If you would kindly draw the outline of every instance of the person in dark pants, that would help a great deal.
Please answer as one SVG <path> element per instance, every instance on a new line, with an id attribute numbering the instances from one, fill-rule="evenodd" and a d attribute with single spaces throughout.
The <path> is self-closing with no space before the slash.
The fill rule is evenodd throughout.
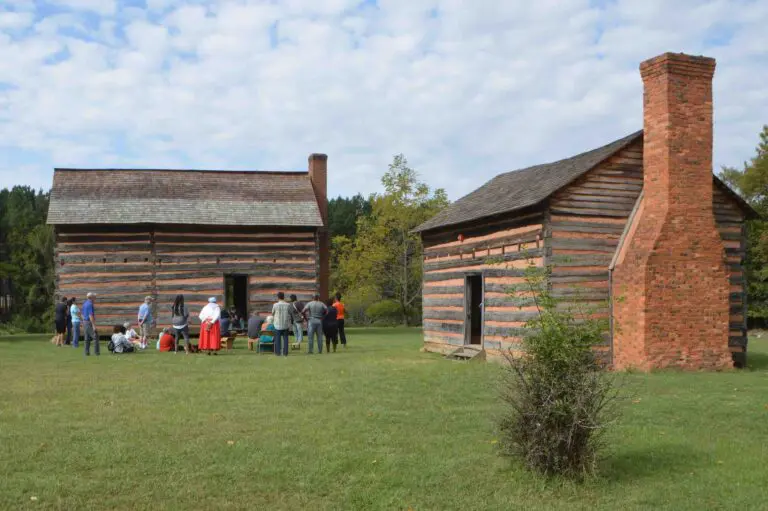
<path id="1" fill-rule="evenodd" d="M 326 313 L 323 319 L 323 330 L 325 338 L 326 348 L 326 353 L 330 352 L 331 343 L 333 346 L 333 352 L 336 352 L 338 341 L 338 328 L 337 311 L 333 304 L 333 299 L 328 299 L 326 303 L 327 309 Z"/>
<path id="2" fill-rule="evenodd" d="M 345 307 L 341 300 L 342 296 L 340 293 L 336 293 L 335 297 L 335 301 L 333 305 L 337 312 L 338 333 L 339 333 L 341 345 L 345 348 L 347 347 L 347 341 L 344 328 L 345 322 Z"/>
<path id="3" fill-rule="evenodd" d="M 86 298 L 87 298 L 82 307 L 83 326 L 85 341 L 85 355 L 89 357 L 91 343 L 93 340 L 94 344 L 95 355 L 100 355 L 100 348 L 98 336 L 95 324 L 95 314 L 93 302 L 95 298 L 95 293 L 87 293 Z"/>
<path id="4" fill-rule="evenodd" d="M 70 308 L 75 298 L 70 298 L 66 303 L 66 335 L 65 344 L 70 345 L 72 341 L 72 331 L 73 323 L 70 311 Z"/>
<path id="5" fill-rule="evenodd" d="M 278 356 L 288 356 L 289 331 L 292 327 L 293 322 L 292 305 L 285 301 L 285 295 L 282 291 L 277 294 L 278 301 L 273 305 L 272 312 L 275 330 L 274 345 L 274 353 Z"/>
<path id="6" fill-rule="evenodd" d="M 183 336 L 184 340 L 184 347 L 186 354 L 190 353 L 189 327 L 188 323 L 189 317 L 189 311 L 185 304 L 183 295 L 179 294 L 175 298 L 174 302 L 171 308 L 172 316 L 172 322 L 174 337 L 174 351 L 178 353 L 178 346 L 179 338 Z"/>

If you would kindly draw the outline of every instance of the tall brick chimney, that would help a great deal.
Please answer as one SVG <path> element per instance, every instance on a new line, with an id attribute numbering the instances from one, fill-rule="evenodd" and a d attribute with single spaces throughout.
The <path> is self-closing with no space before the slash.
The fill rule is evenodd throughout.
<path id="1" fill-rule="evenodd" d="M 327 155 L 318 153 L 312 153 L 308 159 L 308 163 L 309 177 L 313 187 L 320 211 L 323 223 L 323 227 L 319 229 L 318 240 L 319 262 L 318 276 L 319 274 L 318 291 L 323 299 L 327 298 L 329 294 L 329 287 L 330 263 L 329 254 L 330 248 L 328 228 L 328 209 L 327 186 Z"/>
<path id="2" fill-rule="evenodd" d="M 680 54 L 666 53 L 641 63 L 640 70 L 644 85 L 644 140 L 643 155 L 644 177 L 643 194 L 619 252 L 612 279 L 614 333 L 613 346 L 615 367 L 645 369 L 669 367 L 716 369 L 731 366 L 731 358 L 728 346 L 729 320 L 729 281 L 725 259 L 725 249 L 714 220 L 712 160 L 713 134 L 712 81 L 715 68 L 715 59 Z"/>

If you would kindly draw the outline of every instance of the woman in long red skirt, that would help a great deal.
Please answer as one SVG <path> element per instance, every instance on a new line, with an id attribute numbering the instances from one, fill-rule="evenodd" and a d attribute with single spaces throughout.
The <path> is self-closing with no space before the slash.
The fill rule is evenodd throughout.
<path id="1" fill-rule="evenodd" d="M 201 327 L 199 339 L 199 349 L 207 352 L 208 356 L 212 353 L 216 355 L 221 346 L 220 309 L 215 297 L 211 297 L 208 304 L 201 310 L 199 317 L 201 321 Z"/>

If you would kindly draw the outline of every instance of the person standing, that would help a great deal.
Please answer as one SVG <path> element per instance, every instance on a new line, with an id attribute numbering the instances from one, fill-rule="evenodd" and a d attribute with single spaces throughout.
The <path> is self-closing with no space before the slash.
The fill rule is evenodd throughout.
<path id="1" fill-rule="evenodd" d="M 277 295 L 278 300 L 273 306 L 272 311 L 272 315 L 274 319 L 275 335 L 274 353 L 278 356 L 288 356 L 289 331 L 292 327 L 293 322 L 292 305 L 285 301 L 285 294 L 279 291 Z"/>
<path id="2" fill-rule="evenodd" d="M 140 306 L 138 314 L 138 323 L 140 327 L 141 337 L 141 348 L 146 350 L 148 339 L 151 338 L 151 328 L 153 320 L 151 308 L 152 296 L 146 296 L 142 305 Z"/>
<path id="3" fill-rule="evenodd" d="M 308 353 L 313 354 L 313 340 L 317 342 L 318 353 L 322 354 L 323 332 L 323 326 L 322 322 L 327 310 L 327 306 L 320 301 L 320 296 L 316 294 L 311 301 L 303 308 L 302 313 L 305 317 L 308 317 Z"/>
<path id="4" fill-rule="evenodd" d="M 178 346 L 179 338 L 183 335 L 185 344 L 184 347 L 186 355 L 190 353 L 189 327 L 188 322 L 189 316 L 189 312 L 184 302 L 184 298 L 182 294 L 177 294 L 172 307 L 172 322 L 174 337 L 174 351 L 178 353 Z"/>
<path id="5" fill-rule="evenodd" d="M 66 301 L 66 338 L 64 344 L 67 345 L 71 345 L 72 337 L 72 319 L 70 311 L 70 308 L 72 304 L 72 297 Z"/>
<path id="6" fill-rule="evenodd" d="M 344 326 L 345 324 L 345 306 L 341 301 L 342 295 L 337 292 L 335 296 L 335 300 L 333 305 L 337 312 L 338 335 L 339 335 L 341 344 L 343 348 L 347 348 L 347 343 Z"/>
<path id="7" fill-rule="evenodd" d="M 199 340 L 199 350 L 206 351 L 209 356 L 212 353 L 216 355 L 221 346 L 221 328 L 220 324 L 221 310 L 214 296 L 208 299 L 208 303 L 201 311 L 199 315 L 201 326 Z"/>
<path id="8" fill-rule="evenodd" d="M 89 292 L 86 296 L 86 300 L 83 305 L 82 311 L 85 342 L 85 355 L 90 356 L 90 350 L 91 342 L 94 341 L 94 347 L 95 355 L 100 355 L 100 349 L 95 322 L 95 315 L 94 304 L 95 294 Z"/>
<path id="9" fill-rule="evenodd" d="M 333 299 L 329 298 L 326 303 L 327 306 L 326 313 L 322 321 L 323 331 L 325 337 L 326 349 L 326 353 L 330 353 L 331 343 L 333 346 L 333 352 L 336 352 L 338 341 L 338 328 L 337 311 L 333 304 Z"/>
<path id="10" fill-rule="evenodd" d="M 80 326 L 81 320 L 81 314 L 80 310 L 77 305 L 77 301 L 75 297 L 70 298 L 70 314 L 72 325 L 72 346 L 75 348 L 79 347 Z"/>
<path id="11" fill-rule="evenodd" d="M 55 326 L 56 330 L 55 343 L 56 346 L 62 346 L 64 345 L 66 329 L 67 303 L 67 297 L 62 297 L 61 301 L 55 305 Z"/>
<path id="12" fill-rule="evenodd" d="M 293 323 L 293 327 L 296 343 L 300 346 L 303 339 L 303 323 L 304 317 L 302 313 L 304 307 L 304 303 L 298 300 L 296 295 L 292 294 L 290 297 L 292 307 Z"/>

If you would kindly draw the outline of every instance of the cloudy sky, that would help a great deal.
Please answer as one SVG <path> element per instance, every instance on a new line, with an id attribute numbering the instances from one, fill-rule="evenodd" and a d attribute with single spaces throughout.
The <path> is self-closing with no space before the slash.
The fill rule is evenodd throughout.
<path id="1" fill-rule="evenodd" d="M 309 152 L 327 152 L 332 195 L 377 191 L 380 176 L 395 153 L 403 152 L 428 184 L 445 188 L 456 199 L 499 172 L 562 158 L 604 144 L 642 127 L 640 61 L 669 50 L 715 57 L 715 165 L 738 165 L 752 155 L 759 130 L 768 120 L 768 1 L 749 0 L 213 0 L 0 0 L 0 187 L 21 184 L 49 188 L 53 167 L 127 167 L 304 170 Z"/>

